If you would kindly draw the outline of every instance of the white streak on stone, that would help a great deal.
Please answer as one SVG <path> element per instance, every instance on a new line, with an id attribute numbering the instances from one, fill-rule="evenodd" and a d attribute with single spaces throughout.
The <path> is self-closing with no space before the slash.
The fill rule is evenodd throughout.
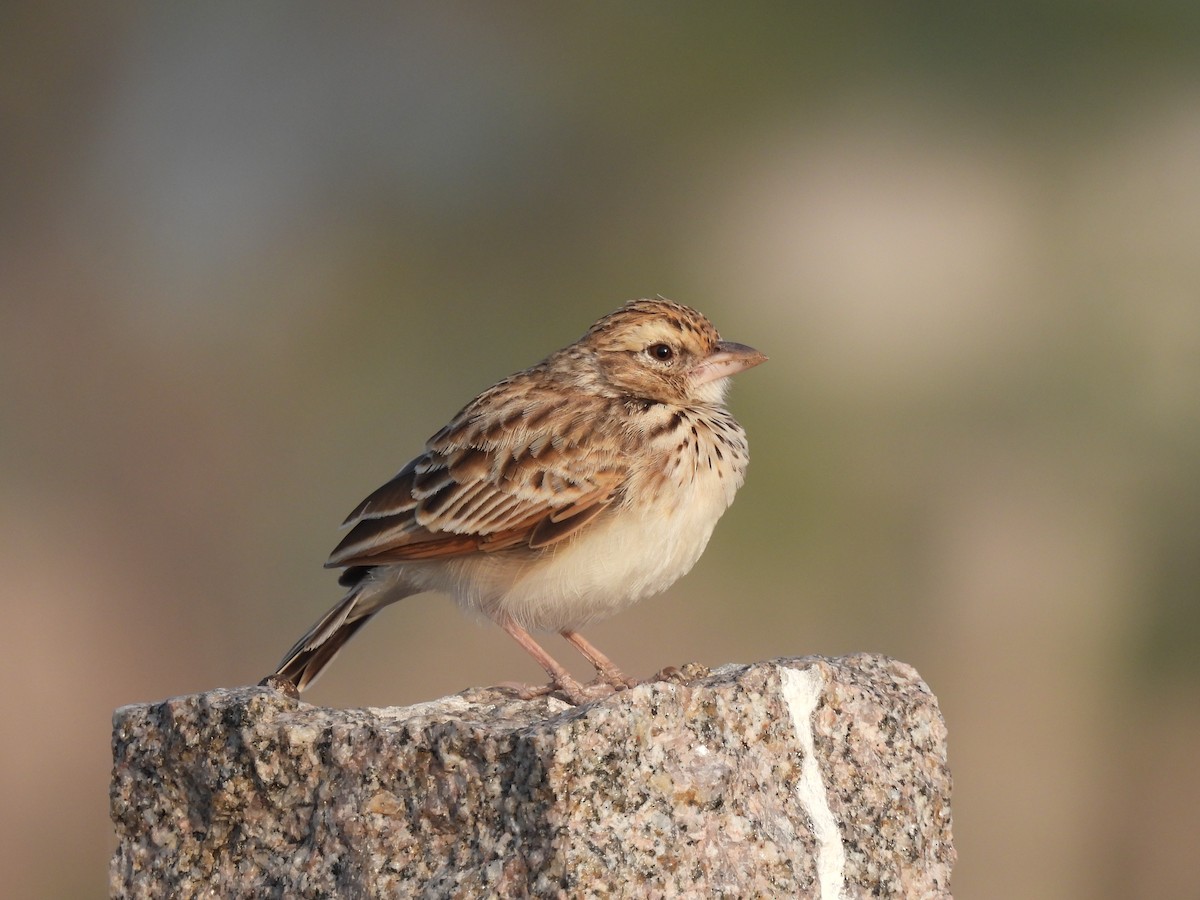
<path id="1" fill-rule="evenodd" d="M 826 900 L 842 900 L 846 860 L 844 847 L 838 826 L 828 802 L 827 792 L 815 754 L 812 718 L 824 685 L 823 680 L 815 667 L 799 670 L 780 666 L 781 692 L 791 714 L 794 729 L 804 754 L 800 780 L 796 789 L 797 795 L 811 822 L 817 844 L 817 871 L 822 897 Z"/>

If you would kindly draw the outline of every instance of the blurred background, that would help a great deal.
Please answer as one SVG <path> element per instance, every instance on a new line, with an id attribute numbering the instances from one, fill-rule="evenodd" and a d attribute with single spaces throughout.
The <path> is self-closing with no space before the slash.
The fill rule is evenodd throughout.
<path id="1" fill-rule="evenodd" d="M 101 897 L 114 840 L 107 816 L 111 710 L 120 705 L 257 681 L 340 592 L 322 565 L 343 516 L 479 390 L 578 337 L 593 320 L 631 298 L 661 293 L 707 312 L 726 337 L 760 347 L 771 363 L 738 378 L 730 403 L 752 438 L 749 480 L 695 571 L 668 593 L 588 632 L 628 672 L 645 676 L 667 665 L 876 650 L 913 663 L 938 695 L 949 727 L 961 898 L 1196 897 L 1194 859 L 1200 833 L 1200 5 L 1171 2 L 1005 4 L 503 4 L 5 4 L 0 16 L 0 556 L 5 598 L 2 870 L 11 897 Z M 502 632 L 467 623 L 443 597 L 423 596 L 391 609 L 362 634 L 306 699 L 325 705 L 395 705 L 542 673 Z"/>

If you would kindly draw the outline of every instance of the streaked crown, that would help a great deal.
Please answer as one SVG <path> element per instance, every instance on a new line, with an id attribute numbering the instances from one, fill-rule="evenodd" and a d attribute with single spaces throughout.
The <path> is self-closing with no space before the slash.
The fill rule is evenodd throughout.
<path id="1" fill-rule="evenodd" d="M 677 343 L 683 342 L 706 353 L 712 352 L 720 338 L 719 333 L 706 316 L 687 306 L 661 298 L 630 301 L 617 310 L 603 317 L 593 324 L 581 340 L 590 344 L 599 350 L 613 350 L 632 349 L 639 344 L 656 337 Z"/>

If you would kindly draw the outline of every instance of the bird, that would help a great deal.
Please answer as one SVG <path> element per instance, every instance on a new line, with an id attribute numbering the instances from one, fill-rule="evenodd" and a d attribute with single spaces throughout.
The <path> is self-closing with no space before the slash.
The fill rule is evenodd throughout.
<path id="1" fill-rule="evenodd" d="M 577 341 L 483 391 L 428 440 L 423 451 L 353 509 L 343 524 L 348 531 L 324 565 L 340 569 L 345 595 L 294 644 L 269 680 L 300 692 L 311 686 L 349 639 L 384 607 L 417 593 L 447 592 L 467 614 L 496 623 L 546 671 L 550 684 L 523 694 L 556 693 L 574 704 L 636 685 L 578 631 L 664 590 L 693 568 L 744 479 L 749 456 L 746 435 L 724 404 L 731 377 L 768 359 L 753 347 L 723 340 L 708 318 L 693 308 L 660 297 L 633 300 L 595 322 Z M 559 633 L 597 670 L 594 682 L 581 684 L 531 636 L 531 631 Z"/>

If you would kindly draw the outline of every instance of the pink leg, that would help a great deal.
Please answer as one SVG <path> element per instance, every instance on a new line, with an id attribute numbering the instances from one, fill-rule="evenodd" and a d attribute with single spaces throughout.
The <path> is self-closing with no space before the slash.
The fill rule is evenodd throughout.
<path id="1" fill-rule="evenodd" d="M 592 664 L 603 679 L 617 689 L 626 689 L 635 686 L 636 682 L 628 678 L 601 652 L 578 632 L 573 630 L 565 630 L 559 633 L 570 643 Z"/>
<path id="2" fill-rule="evenodd" d="M 526 630 L 505 615 L 495 620 L 524 650 L 532 656 L 551 678 L 552 686 L 561 690 L 576 705 L 586 702 L 588 697 L 581 685 L 568 673 L 566 669 L 549 655 L 533 638 Z"/>

